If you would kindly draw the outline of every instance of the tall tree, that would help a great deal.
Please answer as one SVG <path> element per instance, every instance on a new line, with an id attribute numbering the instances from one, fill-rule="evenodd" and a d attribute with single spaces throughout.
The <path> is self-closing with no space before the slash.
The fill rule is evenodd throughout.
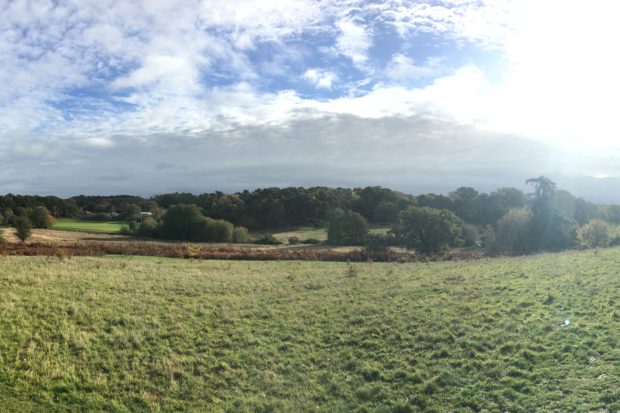
<path id="1" fill-rule="evenodd" d="M 531 202 L 532 218 L 530 231 L 533 249 L 549 249 L 554 250 L 568 248 L 575 242 L 575 232 L 576 226 L 573 220 L 563 215 L 557 205 L 556 190 L 556 184 L 550 179 L 541 175 L 540 177 L 528 179 L 525 184 L 534 185 L 534 191 L 531 195 Z"/>

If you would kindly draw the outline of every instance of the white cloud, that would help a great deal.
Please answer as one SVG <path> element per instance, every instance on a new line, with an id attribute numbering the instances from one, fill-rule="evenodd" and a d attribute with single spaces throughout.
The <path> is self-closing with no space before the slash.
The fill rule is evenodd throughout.
<path id="1" fill-rule="evenodd" d="M 81 142 L 84 146 L 98 148 L 108 148 L 113 146 L 114 145 L 113 141 L 107 138 L 99 138 L 93 137 L 95 138 L 89 138 L 85 139 Z"/>
<path id="2" fill-rule="evenodd" d="M 387 22 L 395 26 L 402 36 L 407 36 L 421 32 L 428 32 L 451 36 L 455 38 L 478 42 L 489 47 L 502 47 L 512 32 L 511 24 L 517 14 L 527 16 L 527 11 L 524 5 L 528 1 L 518 2 L 513 2 L 509 0 L 463 1 L 441 1 L 436 4 L 411 0 L 393 0 L 384 3 L 383 10 Z"/>
<path id="3" fill-rule="evenodd" d="M 397 53 L 392 57 L 385 70 L 385 73 L 388 78 L 394 81 L 408 81 L 426 78 L 436 77 L 444 73 L 446 69 L 443 65 L 443 59 L 439 58 L 428 58 L 424 64 L 417 64 L 412 58 L 408 57 L 401 53 Z"/>
<path id="4" fill-rule="evenodd" d="M 337 80 L 337 76 L 333 72 L 329 71 L 322 71 L 318 69 L 308 69 L 302 76 L 305 80 L 313 84 L 316 88 L 321 89 L 331 89 L 333 83 Z"/>
<path id="5" fill-rule="evenodd" d="M 368 50 L 372 44 L 372 40 L 365 27 L 355 21 L 348 19 L 343 19 L 336 24 L 340 32 L 336 43 L 338 51 L 343 55 L 351 59 L 354 64 L 361 65 L 367 61 L 368 57 Z"/>
<path id="6" fill-rule="evenodd" d="M 149 56 L 144 61 L 141 67 L 132 72 L 127 76 L 116 79 L 111 85 L 114 88 L 138 88 L 149 87 L 172 94 L 189 95 L 198 92 L 201 88 L 198 77 L 198 69 L 195 63 L 184 58 L 175 56 Z"/>

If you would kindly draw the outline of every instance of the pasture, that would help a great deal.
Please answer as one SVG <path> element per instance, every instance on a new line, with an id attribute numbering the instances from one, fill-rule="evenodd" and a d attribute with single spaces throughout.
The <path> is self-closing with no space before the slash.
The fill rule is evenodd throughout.
<path id="1" fill-rule="evenodd" d="M 54 223 L 52 227 L 54 229 L 60 230 L 75 231 L 102 232 L 103 233 L 115 233 L 119 232 L 125 223 L 120 221 L 89 221 L 64 218 L 59 218 Z"/>
<path id="2" fill-rule="evenodd" d="M 462 262 L 409 263 L 364 263 L 207 261 L 136 257 L 0 257 L 0 403 L 5 411 L 203 412 L 208 411 L 455 412 L 618 411 L 620 376 L 620 249 L 600 250 Z"/>

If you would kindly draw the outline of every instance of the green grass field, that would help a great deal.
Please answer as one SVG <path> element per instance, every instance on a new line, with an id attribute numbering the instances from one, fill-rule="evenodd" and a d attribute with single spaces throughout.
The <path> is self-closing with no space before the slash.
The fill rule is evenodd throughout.
<path id="1" fill-rule="evenodd" d="M 118 232 L 125 223 L 118 221 L 107 221 L 103 222 L 78 220 L 73 219 L 61 218 L 56 220 L 52 228 L 60 230 L 83 231 L 87 231 L 111 233 Z"/>
<path id="2" fill-rule="evenodd" d="M 0 407 L 6 412 L 76 411 L 135 412 L 302 411 L 358 412 L 544 412 L 619 411 L 620 407 L 620 249 L 593 251 L 476 261 L 404 264 L 293 262 L 253 262 L 201 261 L 128 257 L 93 258 L 0 257 Z M 571 325 L 561 326 L 567 317 Z"/>

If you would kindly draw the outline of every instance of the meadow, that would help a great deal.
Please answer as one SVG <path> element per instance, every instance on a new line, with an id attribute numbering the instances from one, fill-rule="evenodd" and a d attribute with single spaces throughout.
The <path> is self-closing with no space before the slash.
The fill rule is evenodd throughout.
<path id="1" fill-rule="evenodd" d="M 358 412 L 517 412 L 620 411 L 620 298 L 620 248 L 595 251 L 571 252 L 526 257 L 423 263 L 364 263 L 211 261 L 137 257 L 0 257 L 0 403 L 4 411 L 208 412 L 301 412 L 305 411 Z"/>
<path id="2" fill-rule="evenodd" d="M 117 221 L 91 221 L 63 218 L 59 218 L 53 223 L 52 229 L 72 231 L 83 231 L 109 233 L 116 233 L 120 231 L 123 225 L 127 225 L 123 222 Z"/>

